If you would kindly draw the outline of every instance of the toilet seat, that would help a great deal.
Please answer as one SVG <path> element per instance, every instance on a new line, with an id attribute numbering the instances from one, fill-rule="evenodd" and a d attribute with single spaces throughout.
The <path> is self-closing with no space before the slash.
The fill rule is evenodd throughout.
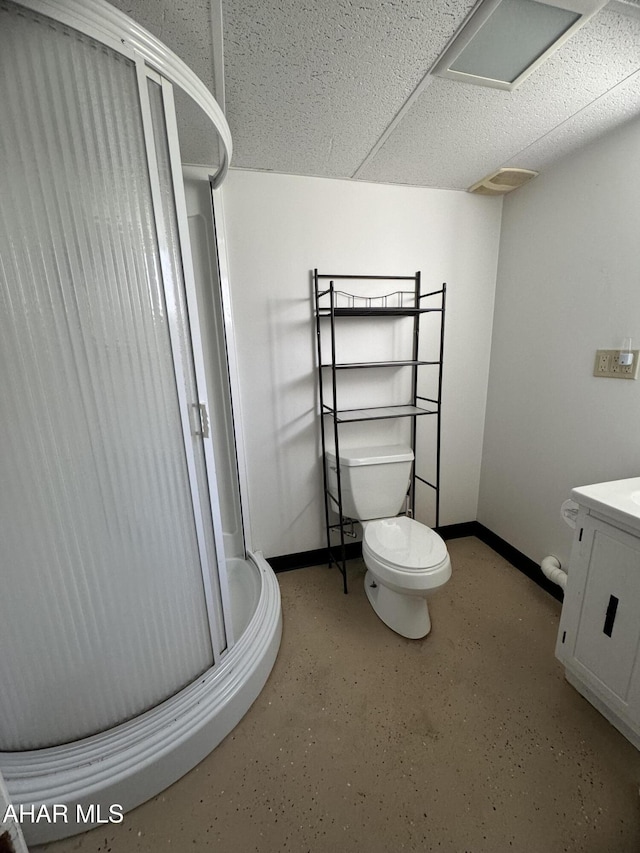
<path id="1" fill-rule="evenodd" d="M 411 569 L 424 571 L 439 565 L 447 556 L 446 545 L 440 536 L 429 527 L 407 516 L 400 516 L 366 522 L 364 529 L 364 539 L 371 553 L 387 564 L 394 565 L 407 570 Z"/>
<path id="2" fill-rule="evenodd" d="M 450 560 L 445 543 L 437 533 L 425 525 L 405 516 L 367 521 L 364 526 L 363 545 L 363 555 L 366 565 L 381 582 L 399 590 L 418 592 L 438 587 L 447 581 L 451 574 Z"/>

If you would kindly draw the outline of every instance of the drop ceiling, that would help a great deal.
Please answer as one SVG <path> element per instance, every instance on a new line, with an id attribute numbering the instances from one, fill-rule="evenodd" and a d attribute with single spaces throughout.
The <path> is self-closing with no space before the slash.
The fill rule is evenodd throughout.
<path id="1" fill-rule="evenodd" d="M 475 86 L 429 75 L 429 70 L 475 4 L 465 0 L 222 0 L 224 51 L 224 102 L 234 142 L 233 167 L 288 173 L 463 190 L 489 172 L 507 165 L 544 172 L 552 163 L 640 113 L 640 0 L 613 0 L 512 92 Z M 214 74 L 213 44 L 219 40 L 219 0 L 117 0 L 114 4 L 165 41 L 222 100 L 221 76 Z M 217 147 L 202 117 L 183 100 L 179 106 L 183 160 L 213 165 Z"/>

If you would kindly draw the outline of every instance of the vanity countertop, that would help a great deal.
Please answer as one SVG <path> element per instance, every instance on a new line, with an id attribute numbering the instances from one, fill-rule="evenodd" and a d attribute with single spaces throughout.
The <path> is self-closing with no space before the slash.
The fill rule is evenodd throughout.
<path id="1" fill-rule="evenodd" d="M 640 532 L 640 476 L 627 479 L 612 481 L 574 488 L 571 493 L 572 499 L 581 505 L 633 527 Z"/>

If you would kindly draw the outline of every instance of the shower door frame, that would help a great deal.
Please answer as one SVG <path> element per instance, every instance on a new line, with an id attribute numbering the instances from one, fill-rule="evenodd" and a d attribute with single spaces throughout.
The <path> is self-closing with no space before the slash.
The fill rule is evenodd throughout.
<path id="1" fill-rule="evenodd" d="M 189 366 L 183 363 L 179 345 L 177 322 L 168 312 L 168 323 L 172 344 L 171 348 L 182 427 L 206 605 L 215 666 L 234 643 L 220 506 L 219 505 L 213 444 L 208 426 L 210 407 L 207 391 L 190 244 L 185 237 L 185 230 L 188 226 L 180 166 L 179 144 L 172 84 L 149 67 L 141 55 L 134 51 L 150 184 L 164 290 L 173 277 L 169 255 L 169 231 L 162 208 L 160 182 L 155 147 L 155 134 L 160 130 L 154 127 L 148 90 L 148 80 L 152 81 L 161 87 L 163 109 L 178 233 L 178 247 L 182 265 L 182 282 L 176 281 L 174 287 L 184 286 L 188 318 L 188 332 L 198 401 L 187 401 L 183 377 L 188 374 Z M 192 443 L 193 434 L 200 436 L 204 452 L 209 496 L 205 510 L 203 497 L 198 485 Z M 215 553 L 209 555 L 204 528 L 203 510 L 208 512 L 212 525 Z M 218 625 L 216 599 L 220 600 L 222 625 Z M 194 410 L 197 423 L 194 428 L 191 415 Z M 204 418 L 201 410 L 204 405 Z"/>
<path id="2" fill-rule="evenodd" d="M 220 299 L 227 357 L 227 371 L 229 383 L 233 433 L 235 445 L 244 551 L 245 555 L 255 552 L 251 536 L 251 526 L 248 496 L 249 490 L 244 437 L 242 430 L 243 420 L 241 406 L 240 381 L 234 321 L 233 318 L 227 243 L 223 197 L 222 190 L 216 187 L 215 176 L 209 175 L 211 206 L 214 239 L 218 268 Z"/>
<path id="3" fill-rule="evenodd" d="M 17 4 L 62 23 L 105 45 L 133 62 L 135 66 L 157 240 L 164 293 L 173 278 L 167 258 L 169 235 L 162 210 L 160 181 L 155 153 L 155 136 L 148 89 L 148 79 L 161 86 L 162 100 L 178 235 L 178 248 L 182 270 L 182 281 L 176 281 L 175 286 L 184 288 L 188 325 L 187 329 L 198 401 L 188 402 L 183 378 L 190 367 L 183 364 L 179 349 L 176 345 L 177 324 L 169 317 L 172 359 L 183 432 L 183 439 L 207 614 L 215 668 L 233 648 L 235 641 L 228 581 L 212 439 L 206 435 L 202 418 L 194 429 L 189 407 L 204 405 L 207 419 L 210 407 L 206 386 L 204 358 L 202 348 L 184 190 L 181 173 L 180 151 L 173 93 L 174 83 L 189 95 L 208 116 L 220 137 L 222 154 L 220 167 L 212 179 L 215 187 L 220 186 L 227 173 L 232 151 L 231 133 L 225 117 L 213 96 L 191 69 L 160 41 L 121 12 L 102 0 L 12 0 Z M 192 439 L 200 426 L 209 494 L 206 503 L 197 482 Z M 209 554 L 206 545 L 203 512 L 209 514 L 216 554 Z M 217 599 L 220 603 L 222 626 L 216 621 Z"/>

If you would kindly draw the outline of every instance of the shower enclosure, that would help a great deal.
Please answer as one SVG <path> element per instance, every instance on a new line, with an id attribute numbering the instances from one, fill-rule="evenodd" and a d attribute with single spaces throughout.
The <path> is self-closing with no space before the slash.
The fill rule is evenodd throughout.
<path id="1" fill-rule="evenodd" d="M 244 472 L 220 193 L 232 148 L 227 124 L 210 93 L 158 40 L 101 0 L 0 0 L 0 574 L 0 764 L 14 805 L 68 804 L 69 824 L 41 822 L 23 828 L 28 841 L 46 841 L 89 828 L 72 820 L 77 805 L 132 808 L 173 782 L 211 751 L 241 718 L 260 691 L 275 660 L 282 626 L 276 579 L 261 555 L 249 552 L 247 507 L 242 501 Z M 174 102 L 174 85 L 183 90 L 207 113 L 222 142 L 222 164 L 211 183 L 194 173 L 182 176 Z"/>

